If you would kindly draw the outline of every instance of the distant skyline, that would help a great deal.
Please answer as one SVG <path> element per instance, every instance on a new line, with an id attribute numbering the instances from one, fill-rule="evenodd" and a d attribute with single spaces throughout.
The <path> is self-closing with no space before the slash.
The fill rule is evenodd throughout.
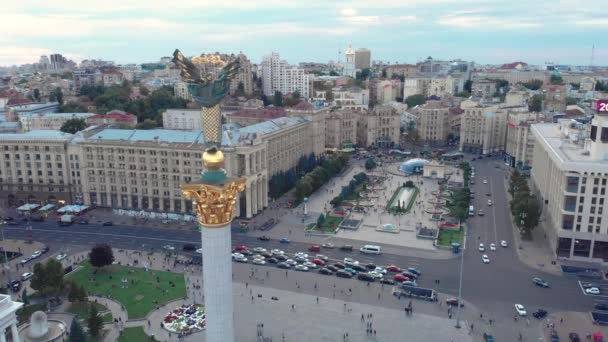
<path id="1" fill-rule="evenodd" d="M 594 65 L 608 65 L 608 47 L 604 41 L 608 33 L 608 17 L 602 12 L 604 0 L 541 0 L 537 1 L 453 0 L 331 0 L 226 0 L 222 1 L 200 0 L 105 0 L 101 2 L 66 0 L 18 0 L 4 3 L 0 12 L 0 66 L 14 65 L 38 62 L 40 55 L 60 53 L 78 62 L 84 59 L 112 60 L 119 64 L 153 62 L 179 48 L 187 55 L 216 52 L 235 53 L 243 52 L 255 63 L 259 63 L 263 56 L 275 51 L 290 63 L 335 61 L 351 43 L 354 48 L 364 47 L 372 50 L 372 60 L 413 63 L 429 56 L 438 59 L 462 59 L 484 64 L 498 64 L 516 61 L 539 64 L 549 61 L 561 64 L 589 65 L 591 57 L 591 47 L 595 45 Z"/>

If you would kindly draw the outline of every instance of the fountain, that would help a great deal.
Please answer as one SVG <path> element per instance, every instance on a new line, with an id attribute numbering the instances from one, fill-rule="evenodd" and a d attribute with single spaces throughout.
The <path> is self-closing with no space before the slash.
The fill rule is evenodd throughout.
<path id="1" fill-rule="evenodd" d="M 62 340 L 66 332 L 66 326 L 65 322 L 57 320 L 49 320 L 44 312 L 40 311 L 36 311 L 31 315 L 29 324 L 26 324 L 20 327 L 19 335 L 22 341 L 35 342 L 45 342 L 58 341 Z"/>

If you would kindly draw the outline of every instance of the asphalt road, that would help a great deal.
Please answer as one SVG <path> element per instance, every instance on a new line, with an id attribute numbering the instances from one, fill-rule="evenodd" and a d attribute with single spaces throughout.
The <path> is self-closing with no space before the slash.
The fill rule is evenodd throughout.
<path id="1" fill-rule="evenodd" d="M 508 316 L 513 314 L 513 305 L 520 302 L 531 311 L 541 307 L 552 311 L 559 310 L 588 311 L 594 299 L 583 294 L 577 281 L 566 277 L 540 273 L 519 262 L 514 248 L 513 236 L 504 184 L 506 171 L 494 167 L 501 159 L 486 159 L 474 161 L 476 178 L 474 206 L 476 210 L 483 209 L 486 215 L 472 217 L 468 222 L 467 250 L 464 255 L 463 298 L 486 311 Z M 167 244 L 173 244 L 179 252 L 183 243 L 196 243 L 201 240 L 198 232 L 168 228 L 164 229 L 116 225 L 103 227 L 99 224 L 60 226 L 53 222 L 32 222 L 32 230 L 26 230 L 25 226 L 5 226 L 6 238 L 25 239 L 30 233 L 34 240 L 43 242 L 60 249 L 64 246 L 90 246 L 100 242 L 106 242 L 116 248 L 158 250 Z M 323 249 L 321 253 L 340 261 L 345 257 L 352 257 L 364 263 L 372 262 L 378 265 L 394 264 L 403 267 L 415 267 L 422 270 L 423 275 L 418 282 L 420 286 L 432 288 L 451 295 L 457 295 L 460 259 L 432 260 L 384 253 L 378 256 L 365 255 L 358 252 L 344 252 L 337 249 Z M 277 241 L 259 241 L 254 237 L 235 232 L 233 236 L 233 245 L 244 244 L 250 247 L 262 246 L 268 249 L 278 248 L 290 253 L 302 251 L 307 253 L 308 243 L 296 242 L 282 244 Z M 550 290 L 534 286 L 530 280 L 539 275 L 551 284 Z M 484 253 L 490 256 L 491 264 L 483 264 L 481 258 Z M 480 241 L 486 246 L 486 252 L 482 253 L 476 250 Z M 504 248 L 499 246 L 500 240 L 506 240 L 510 247 Z M 496 243 L 497 251 L 493 252 L 489 250 L 490 243 Z M 487 199 L 492 199 L 493 205 L 487 206 Z M 488 180 L 488 184 L 483 184 L 484 179 Z M 489 190 L 491 197 L 485 196 Z"/>

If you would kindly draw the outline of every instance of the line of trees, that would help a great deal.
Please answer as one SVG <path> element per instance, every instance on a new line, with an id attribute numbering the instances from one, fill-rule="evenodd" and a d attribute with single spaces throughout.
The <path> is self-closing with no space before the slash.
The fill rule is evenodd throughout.
<path id="1" fill-rule="evenodd" d="M 464 185 L 463 189 L 457 190 L 452 191 L 450 196 L 447 202 L 447 206 L 451 214 L 459 218 L 461 221 L 465 221 L 468 217 L 468 213 L 470 202 L 470 190 L 469 185 L 471 170 L 470 166 L 468 162 L 463 162 L 459 166 L 463 173 Z"/>
<path id="2" fill-rule="evenodd" d="M 346 168 L 349 158 L 347 154 L 341 154 L 341 153 L 333 156 L 322 161 L 320 165 L 315 167 L 312 171 L 308 173 L 298 180 L 295 185 L 295 194 L 298 201 L 302 200 L 304 197 L 308 197 L 330 179 L 341 172 Z"/>
<path id="3" fill-rule="evenodd" d="M 293 188 L 298 178 L 313 170 L 318 165 L 318 161 L 314 153 L 311 153 L 308 157 L 304 156 L 300 157 L 296 169 L 291 169 L 285 172 L 282 171 L 277 173 L 270 178 L 269 187 L 269 196 L 274 199 L 278 198 Z"/>
<path id="4" fill-rule="evenodd" d="M 522 235 L 529 235 L 533 229 L 537 226 L 540 218 L 541 210 L 540 202 L 536 196 L 531 193 L 526 178 L 516 170 L 514 170 L 511 175 L 509 185 L 509 192 L 512 197 L 510 201 L 510 209 L 516 225 L 519 229 Z"/>
<path id="5" fill-rule="evenodd" d="M 360 185 L 367 181 L 368 177 L 364 172 L 361 172 L 355 175 L 354 175 L 352 179 L 347 186 L 342 187 L 341 193 L 330 201 L 330 204 L 334 206 L 334 207 L 339 205 L 343 202 L 345 198 L 351 195 L 356 189 Z"/>

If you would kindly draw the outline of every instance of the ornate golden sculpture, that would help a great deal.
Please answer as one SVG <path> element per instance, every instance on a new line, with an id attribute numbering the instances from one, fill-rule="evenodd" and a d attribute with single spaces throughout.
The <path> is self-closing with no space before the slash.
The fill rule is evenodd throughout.
<path id="1" fill-rule="evenodd" d="M 181 186 L 183 195 L 188 199 L 192 199 L 196 209 L 198 222 L 206 228 L 217 228 L 222 227 L 228 224 L 232 221 L 236 200 L 240 192 L 244 191 L 246 180 L 245 178 L 240 178 L 230 182 L 221 187 L 205 184 L 184 184 Z"/>

